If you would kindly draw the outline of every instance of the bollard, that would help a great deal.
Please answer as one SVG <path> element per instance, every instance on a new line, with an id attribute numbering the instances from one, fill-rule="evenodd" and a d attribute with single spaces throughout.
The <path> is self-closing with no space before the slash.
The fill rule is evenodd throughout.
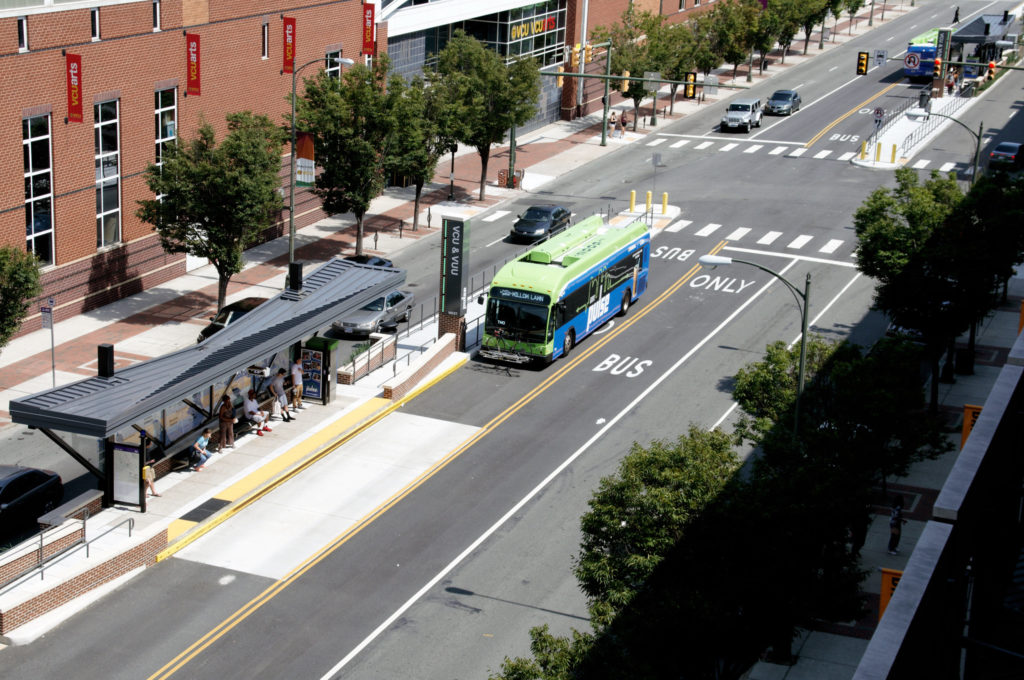
<path id="1" fill-rule="evenodd" d="M 646 193 L 645 206 L 645 211 L 650 213 L 652 206 L 652 193 L 649 189 Z"/>
<path id="2" fill-rule="evenodd" d="M 877 143 L 876 144 L 876 149 L 875 154 L 874 161 L 877 162 L 880 160 L 881 148 L 881 143 L 879 142 Z"/>
<path id="3" fill-rule="evenodd" d="M 867 143 L 865 139 L 863 142 L 862 140 L 862 145 L 860 155 L 860 159 L 863 160 L 866 158 L 866 145 Z"/>
<path id="4" fill-rule="evenodd" d="M 891 163 L 895 163 L 896 162 L 897 150 L 897 146 L 898 145 L 894 144 L 892 146 L 892 150 Z"/>
<path id="5" fill-rule="evenodd" d="M 429 206 L 428 205 L 427 216 L 427 221 L 428 229 L 431 228 L 431 217 L 432 219 L 431 210 Z"/>
<path id="6" fill-rule="evenodd" d="M 377 250 L 379 232 L 376 229 L 374 232 L 374 250 Z"/>
<path id="7" fill-rule="evenodd" d="M 635 212 L 636 190 L 631 190 L 630 193 L 629 208 L 629 212 Z"/>
<path id="8" fill-rule="evenodd" d="M 402 239 L 403 237 L 404 224 L 404 220 L 400 220 L 399 223 L 399 238 Z"/>
<path id="9" fill-rule="evenodd" d="M 662 199 L 662 213 L 664 216 L 667 212 L 668 196 L 667 192 L 663 192 Z"/>

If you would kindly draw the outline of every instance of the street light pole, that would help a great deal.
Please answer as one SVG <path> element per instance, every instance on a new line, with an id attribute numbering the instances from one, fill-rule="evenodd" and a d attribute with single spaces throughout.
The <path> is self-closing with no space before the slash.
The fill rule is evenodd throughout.
<path id="1" fill-rule="evenodd" d="M 976 141 L 973 163 L 971 180 L 970 183 L 972 187 L 975 182 L 978 172 L 980 152 L 980 144 L 983 137 L 984 123 L 980 122 L 977 134 L 965 124 L 954 117 L 938 113 L 928 112 L 927 116 L 935 116 L 948 119 L 956 123 L 965 129 L 969 133 L 975 137 Z"/>
<path id="2" fill-rule="evenodd" d="M 800 352 L 798 368 L 798 387 L 794 407 L 794 433 L 798 432 L 800 398 L 804 389 L 805 381 L 806 353 L 809 313 L 809 300 L 811 284 L 811 275 L 809 271 L 806 276 L 804 290 L 800 291 L 797 287 L 777 272 L 755 262 L 716 255 L 704 255 L 699 258 L 700 263 L 707 266 L 727 265 L 737 263 L 749 265 L 768 273 L 779 280 L 802 299 L 801 312 L 801 321 Z"/>
<path id="3" fill-rule="evenodd" d="M 296 94 L 297 76 L 300 71 L 310 65 L 321 62 L 323 58 L 317 58 L 293 69 L 292 76 L 291 101 L 291 143 L 290 166 L 289 197 L 289 264 L 294 262 L 295 229 L 294 220 L 294 196 L 296 179 L 295 164 L 297 134 L 296 129 Z M 352 66 L 355 62 L 351 59 L 345 58 L 335 58 L 335 64 Z"/>

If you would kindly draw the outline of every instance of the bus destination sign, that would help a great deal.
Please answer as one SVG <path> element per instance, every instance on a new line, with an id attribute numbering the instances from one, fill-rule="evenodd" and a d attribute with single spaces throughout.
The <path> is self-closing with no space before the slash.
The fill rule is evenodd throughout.
<path id="1" fill-rule="evenodd" d="M 550 297 L 546 294 L 517 289 L 507 288 L 500 288 L 494 287 L 490 292 L 491 297 L 512 301 L 523 302 L 547 306 L 550 301 Z"/>

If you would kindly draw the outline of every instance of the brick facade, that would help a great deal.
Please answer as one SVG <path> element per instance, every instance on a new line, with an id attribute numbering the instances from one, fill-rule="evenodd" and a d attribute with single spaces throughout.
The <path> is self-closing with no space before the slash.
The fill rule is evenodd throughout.
<path id="1" fill-rule="evenodd" d="M 184 273 L 184 255 L 165 255 L 150 227 L 135 217 L 138 200 L 151 197 L 142 174 L 155 157 L 154 90 L 177 86 L 177 132 L 180 139 L 192 139 L 202 121 L 210 122 L 221 139 L 226 132 L 225 114 L 245 109 L 264 114 L 284 125 L 293 76 L 283 73 L 283 16 L 296 18 L 296 67 L 326 55 L 326 48 L 342 46 L 344 56 L 358 59 L 361 43 L 361 3 L 227 0 L 162 0 L 159 32 L 153 30 L 152 0 L 106 5 L 99 2 L 101 40 L 92 41 L 89 9 L 37 12 L 30 8 L 0 12 L 0 245 L 25 246 L 25 198 L 21 120 L 27 116 L 50 112 L 54 241 L 54 265 L 43 269 L 43 299 L 56 297 L 55 317 L 58 321 L 170 280 Z M 114 98 L 119 99 L 119 122 L 121 243 L 98 250 L 92 104 Z M 65 121 L 68 112 L 64 53 L 80 55 L 83 122 Z M 185 96 L 186 62 L 184 30 L 200 35 L 201 96 Z M 305 190 L 296 194 L 296 224 L 304 226 L 324 217 L 316 198 Z M 28 52 L 18 51 L 18 16 L 26 17 Z M 287 215 L 285 210 L 278 223 L 264 235 L 269 239 L 285 233 Z M 262 59 L 262 23 L 269 24 L 268 58 Z M 26 320 L 22 333 L 41 327 L 38 313 Z M 288 180 L 288 156 L 282 162 L 282 179 Z M 314 74 L 312 65 L 299 78 Z"/>

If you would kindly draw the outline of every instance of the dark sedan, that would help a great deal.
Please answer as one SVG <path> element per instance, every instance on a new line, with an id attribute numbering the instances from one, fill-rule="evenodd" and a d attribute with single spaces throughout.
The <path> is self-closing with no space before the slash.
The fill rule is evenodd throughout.
<path id="1" fill-rule="evenodd" d="M 228 325 L 237 321 L 243 316 L 267 300 L 267 298 L 257 297 L 248 297 L 224 306 L 216 316 L 210 317 L 211 321 L 201 332 L 196 342 L 200 343 Z"/>
<path id="2" fill-rule="evenodd" d="M 569 224 L 571 214 L 569 210 L 560 206 L 549 204 L 531 206 L 524 214 L 519 215 L 510 233 L 510 240 L 531 242 L 544 239 L 563 231 Z"/>
<path id="3" fill-rule="evenodd" d="M 394 268 L 394 264 L 391 260 L 377 256 L 363 253 L 359 255 L 352 255 L 344 256 L 343 259 L 365 265 Z"/>
<path id="4" fill-rule="evenodd" d="M 39 517 L 59 505 L 63 499 L 63 488 L 60 476 L 51 471 L 12 465 L 0 465 L 0 540 L 8 540 L 33 525 Z"/>
<path id="5" fill-rule="evenodd" d="M 1013 142 L 1001 142 L 990 152 L 989 165 L 995 167 L 999 167 L 1009 169 L 1021 167 L 1023 160 L 1021 154 L 1021 144 Z"/>
<path id="6" fill-rule="evenodd" d="M 797 91 L 793 90 L 778 90 L 769 98 L 765 107 L 765 111 L 770 114 L 781 115 L 790 115 L 798 111 L 802 102 L 801 98 Z"/>

